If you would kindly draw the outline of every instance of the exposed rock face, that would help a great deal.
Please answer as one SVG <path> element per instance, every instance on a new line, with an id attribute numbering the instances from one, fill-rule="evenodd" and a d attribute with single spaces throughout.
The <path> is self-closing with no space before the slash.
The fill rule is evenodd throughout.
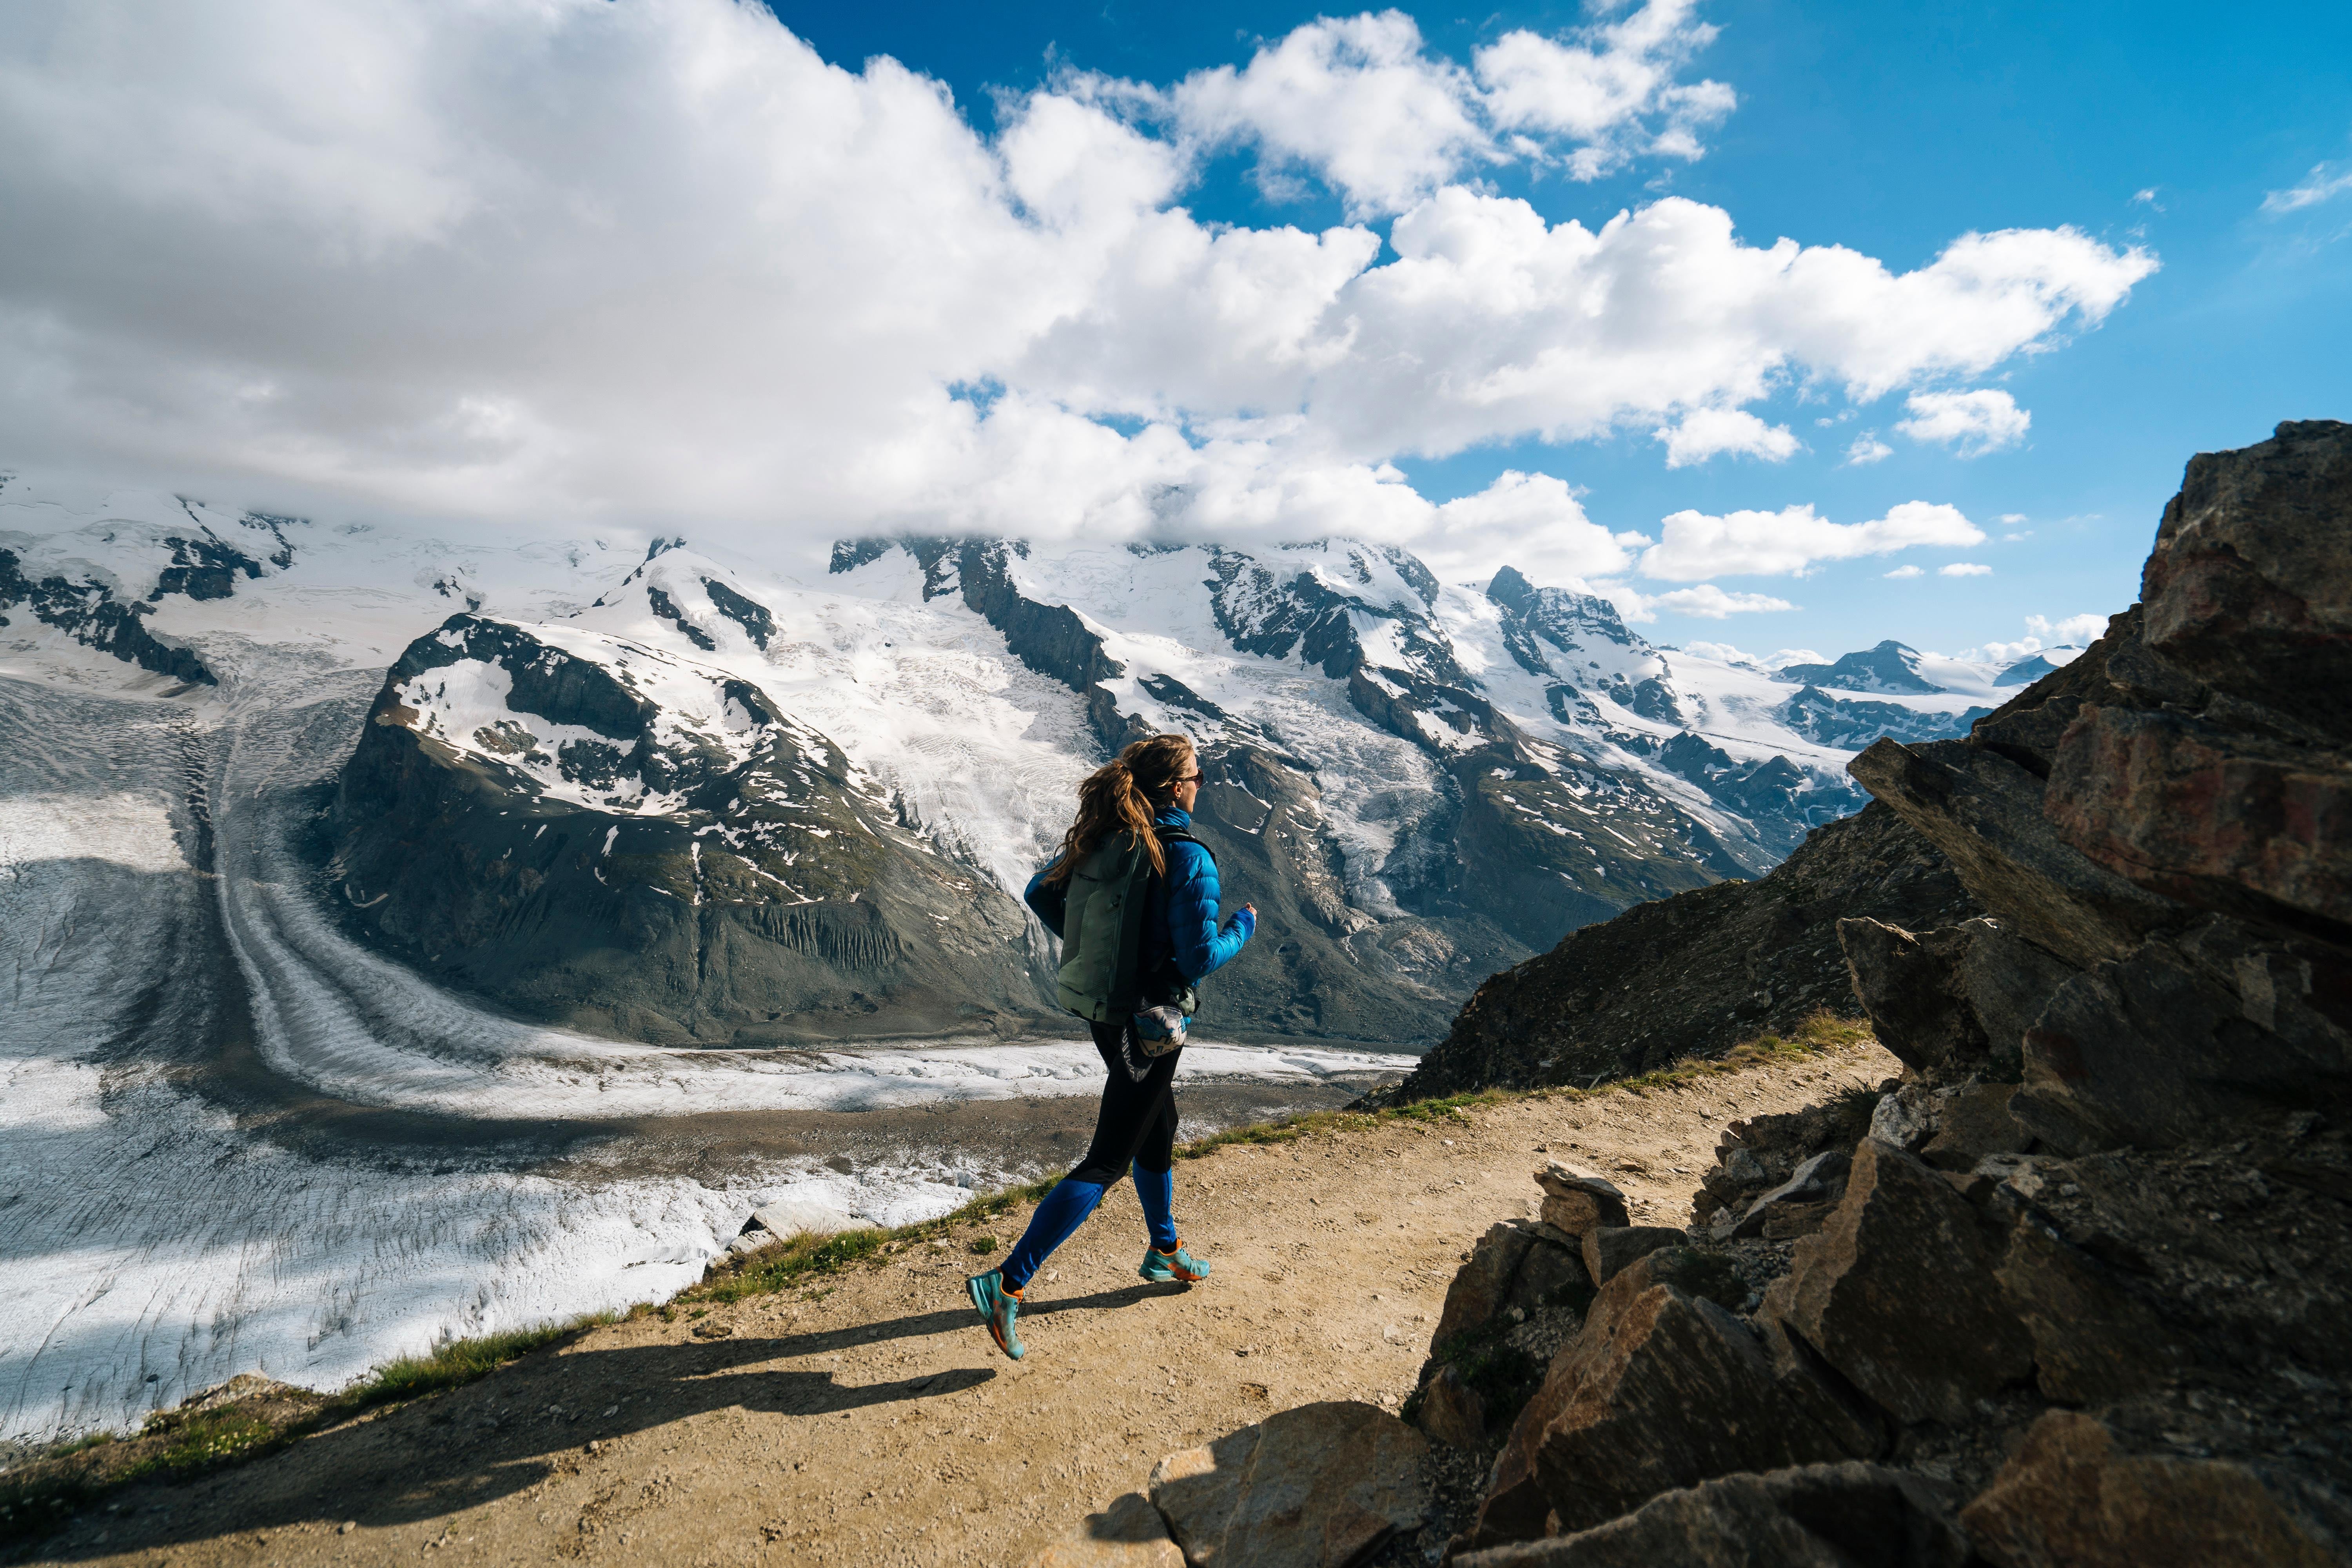
<path id="1" fill-rule="evenodd" d="M 238 584 L 287 570 L 295 559 L 288 531 L 304 526 L 302 520 L 252 512 L 232 515 L 180 499 L 170 525 L 127 520 L 110 525 L 103 538 L 114 547 L 112 570 L 82 561 L 68 571 L 36 567 L 30 574 L 19 551 L 0 546 L 0 627 L 10 625 L 10 611 L 21 612 L 89 647 L 187 685 L 215 685 L 217 679 L 194 650 L 158 637 L 146 624 L 158 605 L 176 595 L 199 602 L 230 598 Z"/>
<path id="2" fill-rule="evenodd" d="M 1950 1522 L 1937 1490 L 1907 1473 L 1850 1461 L 1727 1477 L 1661 1495 L 1630 1514 L 1573 1534 L 1467 1553 L 1453 1560 L 1462 1568 L 1849 1568 L 1859 1563 L 1888 1568 L 1961 1568 L 1970 1560 L 1968 1538 Z"/>
<path id="3" fill-rule="evenodd" d="M 2313 1568 L 2344 1562 L 2344 1554 L 2315 1537 L 2253 1469 L 2233 1461 L 2118 1452 L 2113 1433 L 2091 1415 L 2054 1410 L 2039 1421 L 1991 1486 L 1963 1510 L 1962 1521 L 1983 1555 L 2000 1568 L 2138 1568 L 2150 1564 L 2210 1565 L 2214 1568 Z"/>
<path id="4" fill-rule="evenodd" d="M 1399 1093 L 1407 1100 L 1491 1086 L 1538 1087 L 1638 1072 L 1687 1056 L 1714 1056 L 1769 1030 L 1792 1030 L 1818 1008 L 1853 1009 L 1851 982 L 1836 931 L 1840 919 L 1863 915 L 1906 929 L 1927 929 L 1979 912 L 1941 855 L 1883 805 L 1821 828 L 1771 874 L 1754 883 L 1725 883 L 1636 907 L 1612 920 L 1572 932 L 1551 951 L 1496 975 L 1479 987 L 1442 1044 L 1426 1057 Z"/>
<path id="5" fill-rule="evenodd" d="M 1011 968 L 1003 955 L 1027 951 L 1026 914 L 975 868 L 951 862 L 898 821 L 888 798 L 822 734 L 778 712 L 755 687 L 638 648 L 622 655 L 591 633 L 557 636 L 462 613 L 415 644 L 389 673 L 325 823 L 348 921 L 420 969 L 540 1018 L 643 1039 L 751 1044 L 1023 1026 L 1051 1013 L 1040 963 Z"/>
<path id="6" fill-rule="evenodd" d="M 1749 1319 L 1703 1308 L 1658 1278 L 1662 1250 L 1608 1281 L 1502 1449 L 1464 1563 L 1953 1562 L 2042 1565 L 2352 1563 L 2352 1454 L 2343 1446 L 2352 1291 L 2352 952 L 2341 844 L 2352 720 L 2352 426 L 2307 423 L 2249 450 L 2194 458 L 2146 571 L 2145 599 L 2076 661 L 2039 679 L 1959 742 L 1874 744 L 1851 770 L 1949 865 L 1984 916 L 1940 925 L 1848 913 L 1837 930 L 1856 994 L 1907 1073 L 1880 1094 L 1728 1130 L 1697 1207 L 1706 1234 L 1733 1241 L 1776 1207 L 1804 1206 L 1819 1216 Z"/>

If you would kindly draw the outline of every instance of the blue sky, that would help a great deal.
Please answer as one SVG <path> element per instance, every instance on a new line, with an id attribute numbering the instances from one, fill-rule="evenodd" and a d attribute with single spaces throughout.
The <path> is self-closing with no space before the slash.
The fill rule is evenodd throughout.
<path id="1" fill-rule="evenodd" d="M 1236 5 L 823 7 L 785 0 L 385 0 L 354 8 L 279 0 L 22 0 L 0 12 L 0 463 L 289 511 L 678 533 L 802 562 L 841 536 L 968 531 L 1055 543 L 1210 539 L 1244 547 L 1341 533 L 1411 549 L 1454 582 L 1504 565 L 1610 595 L 1654 638 L 1837 652 L 1892 636 L 1937 652 L 2054 639 L 2127 604 L 2160 508 L 2190 453 L 2259 441 L 2277 419 L 2352 416 L 2352 7 L 1870 4 L 1688 0 L 1386 13 Z"/>
<path id="2" fill-rule="evenodd" d="M 1780 465 L 1738 457 L 1669 471 L 1654 440 L 1632 433 L 1554 446 L 1523 439 L 1400 465 L 1433 500 L 1481 489 L 1505 468 L 1549 470 L 1583 489 L 1588 513 L 1611 528 L 1652 531 L 1667 512 L 1812 504 L 1843 522 L 1916 496 L 1951 502 L 1980 522 L 2023 515 L 1968 557 L 1995 568 L 1989 576 L 1887 581 L 1885 559 L 1831 563 L 1780 593 L 1801 609 L 1724 623 L 1662 613 L 1653 635 L 1841 649 L 1891 637 L 1947 651 L 2022 635 L 2024 616 L 2107 613 L 2129 604 L 2155 524 L 2189 453 L 2257 442 L 2282 418 L 2352 418 L 2352 191 L 2294 213 L 2264 213 L 2264 195 L 2298 185 L 2318 165 L 2352 172 L 2352 7 L 2305 3 L 2214 11 L 2176 4 L 1819 4 L 1732 0 L 1702 9 L 1720 34 L 1696 63 L 1740 99 L 1696 163 L 1636 165 L 1589 184 L 1502 167 L 1487 177 L 1551 217 L 1595 222 L 1668 191 L 1725 207 L 1748 240 L 1849 245 L 1898 268 L 1922 265 L 1964 231 L 2065 225 L 2155 252 L 2162 267 L 2096 328 L 2004 369 L 1997 382 L 2032 413 L 2032 434 L 2017 447 L 1972 458 L 1896 440 L 1893 457 L 1861 468 L 1842 460 L 1856 432 L 1902 417 L 1899 393 L 1826 430 L 1813 422 L 1843 410 L 1792 392 L 1756 409 L 1799 432 L 1809 450 Z M 887 54 L 946 82 L 976 122 L 990 124 L 996 93 L 1041 86 L 1061 66 L 1160 81 L 1248 58 L 1257 46 L 1333 8 L 1272 5 L 1068 5 L 845 7 L 772 0 L 777 16 L 839 64 Z M 1269 202 L 1236 153 L 1220 159 L 1184 199 L 1204 218 L 1246 225 L 1339 223 L 1342 205 L 1328 191 Z M 1433 49 L 1457 58 L 1513 27 L 1567 30 L 1588 20 L 1580 5 L 1531 5 L 1477 10 L 1406 6 Z"/>

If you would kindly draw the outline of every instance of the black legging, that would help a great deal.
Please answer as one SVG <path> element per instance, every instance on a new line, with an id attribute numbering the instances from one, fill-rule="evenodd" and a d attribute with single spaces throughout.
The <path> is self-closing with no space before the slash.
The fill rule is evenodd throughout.
<path id="1" fill-rule="evenodd" d="M 1172 1080 L 1182 1047 L 1151 1059 L 1150 1068 L 1140 1083 L 1131 1079 L 1122 1058 L 1126 1025 L 1096 1023 L 1089 1025 L 1094 1041 L 1106 1064 L 1107 1077 L 1094 1137 L 1084 1162 L 1069 1173 L 1069 1179 L 1108 1186 L 1126 1177 L 1130 1163 L 1156 1174 L 1171 1169 L 1178 1117 L 1172 1093 Z"/>

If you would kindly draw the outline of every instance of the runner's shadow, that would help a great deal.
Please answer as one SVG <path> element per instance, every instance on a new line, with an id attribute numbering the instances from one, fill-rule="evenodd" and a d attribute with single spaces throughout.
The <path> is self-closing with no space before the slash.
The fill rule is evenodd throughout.
<path id="1" fill-rule="evenodd" d="M 999 1374 L 992 1367 L 965 1367 L 863 1384 L 837 1382 L 831 1372 L 761 1364 L 871 1339 L 845 1334 L 664 1343 L 532 1356 L 481 1382 L 311 1436 L 281 1452 L 188 1486 L 146 1483 L 120 1495 L 122 1513 L 107 1518 L 105 1544 L 70 1529 L 43 1543 L 45 1559 L 61 1561 L 163 1548 L 296 1524 L 332 1525 L 347 1518 L 369 1528 L 405 1525 L 495 1501 L 561 1476 L 616 1463 L 623 1476 L 642 1471 L 651 1460 L 631 1439 L 700 1415 L 727 1411 L 824 1419 L 877 1406 L 939 1400 L 988 1384 Z M 828 1435 L 822 1426 L 800 1428 L 794 1437 L 822 1462 Z M 954 1314 L 933 1313 L 908 1321 L 943 1328 Z M 225 1509 L 207 1506 L 214 1489 L 235 1498 Z M 590 1442 L 619 1445 L 618 1453 L 587 1454 Z"/>
<path id="2" fill-rule="evenodd" d="M 1145 1283 L 1079 1296 L 1024 1304 L 1022 1315 L 1025 1317 L 1040 1317 L 1061 1311 L 1091 1310 L 1103 1310 L 1131 1306 L 1145 1300 L 1180 1296 L 1187 1293 L 1191 1287 L 1176 1282 Z"/>

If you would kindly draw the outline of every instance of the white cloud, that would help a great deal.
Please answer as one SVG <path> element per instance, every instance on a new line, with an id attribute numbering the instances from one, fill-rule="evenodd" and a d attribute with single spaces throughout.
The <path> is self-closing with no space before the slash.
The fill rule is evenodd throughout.
<path id="1" fill-rule="evenodd" d="M 1877 462 L 1893 455 L 1894 448 L 1878 438 L 1874 431 L 1866 431 L 1858 437 L 1847 448 L 1845 459 L 1847 466 L 1864 466 Z"/>
<path id="2" fill-rule="evenodd" d="M 2130 199 L 2134 205 L 2147 205 L 2161 215 L 2166 209 L 2158 202 L 2158 191 L 2157 187 L 2147 187 L 2137 191 Z"/>
<path id="3" fill-rule="evenodd" d="M 2012 642 L 1989 641 L 1979 647 L 1962 651 L 1959 658 L 2010 665 L 2036 653 L 2051 653 L 2053 666 L 2067 663 L 2074 652 L 2105 633 L 2109 617 L 2095 614 L 2083 614 L 2056 620 L 2037 615 L 2025 617 L 2028 636 Z"/>
<path id="4" fill-rule="evenodd" d="M 1461 66 L 1426 55 L 1416 23 L 1400 11 L 1318 19 L 1260 49 L 1244 68 L 1221 67 L 1195 73 L 1172 89 L 1167 99 L 1182 131 L 1209 147 L 1252 142 L 1263 151 L 1262 171 L 1277 174 L 1286 167 L 1304 165 L 1343 192 L 1353 212 L 1368 215 L 1399 210 L 1446 182 L 1465 166 L 1505 157 L 1476 114 L 1476 85 Z"/>
<path id="5" fill-rule="evenodd" d="M 1642 555 L 1641 568 L 1648 576 L 1690 582 L 1715 575 L 1803 574 L 1818 563 L 1884 554 L 1916 546 L 1964 546 L 1982 542 L 1986 536 L 1958 510 L 1948 505 L 1912 501 L 1893 506 L 1885 517 L 1853 524 L 1837 524 L 1819 517 L 1811 505 L 1792 506 L 1777 512 L 1742 510 L 1717 517 L 1687 510 L 1663 519 L 1663 540 Z"/>
<path id="6" fill-rule="evenodd" d="M 1912 416 L 1895 427 L 1916 441 L 1950 446 L 1962 458 L 1979 457 L 2022 441 L 2031 425 L 2031 414 L 2018 407 L 2011 395 L 1997 388 L 1955 393 L 1917 393 L 1906 399 Z"/>
<path id="7" fill-rule="evenodd" d="M 2085 613 L 2053 621 L 2039 615 L 2028 616 L 2025 623 L 2031 634 L 2037 638 L 2059 645 L 2084 646 L 2105 633 L 2109 616 L 2093 613 Z"/>
<path id="8" fill-rule="evenodd" d="M 1693 465 L 1722 454 L 1746 454 L 1776 462 L 1785 460 L 1801 448 L 1798 440 L 1785 426 L 1771 426 L 1758 416 L 1742 410 L 1697 409 L 1686 414 L 1676 426 L 1657 428 L 1653 435 L 1667 446 L 1667 468 L 1674 468 Z"/>
<path id="9" fill-rule="evenodd" d="M 1565 161 L 1572 178 L 1591 180 L 1611 172 L 1643 152 L 1696 160 L 1703 152 L 1697 133 L 1725 118 L 1737 105 L 1733 89 L 1711 79 L 1684 85 L 1674 80 L 1674 69 L 1713 40 L 1717 29 L 1696 22 L 1694 0 L 1651 0 L 1620 23 L 1590 28 L 1579 37 L 1555 40 L 1525 29 L 1514 30 L 1475 52 L 1474 60 L 1490 119 L 1499 129 L 1567 137 L 1578 143 Z"/>
<path id="10" fill-rule="evenodd" d="M 2260 210 L 2273 214 L 2284 214 L 2326 203 L 2352 189 L 2352 168 L 2336 174 L 2326 163 L 2314 167 L 2303 182 L 2291 188 L 2266 193 Z"/>
<path id="11" fill-rule="evenodd" d="M 1985 564 L 1974 563 L 1952 563 L 1937 567 L 1937 575 L 1953 578 L 1989 575 L 1992 574 L 1992 568 Z"/>
<path id="12" fill-rule="evenodd" d="M 1100 539 L 1358 533 L 1468 557 L 1486 534 L 1549 541 L 1564 563 L 1622 548 L 1525 475 L 1478 510 L 1434 508 L 1388 465 L 1394 457 L 1659 427 L 1692 409 L 1733 415 L 1794 378 L 1860 399 L 1988 368 L 2104 319 L 2156 262 L 2065 228 L 1966 235 L 1908 273 L 1839 246 L 1746 245 L 1722 209 L 1668 198 L 1589 228 L 1450 182 L 1497 157 L 1675 156 L 1681 61 L 1705 40 L 1686 5 L 1662 0 L 1575 38 L 1450 65 L 1394 13 L 1307 25 L 1212 86 L 1138 87 L 1076 76 L 1000 108 L 998 132 L 981 136 L 939 84 L 881 58 L 855 72 L 830 66 L 761 8 L 724 0 L 485 0 L 326 7 L 289 0 L 22 0 L 0 14 L 0 423 L 16 457 L 172 489 L 203 484 L 284 509 L 384 510 L 469 518 L 553 514 L 787 538 L 915 527 Z M 1272 166 L 1403 212 L 1381 233 L 1205 225 L 1181 205 L 1218 113 Z M 1297 77 L 1280 93 L 1250 86 L 1262 63 Z M 1295 115 L 1310 100 L 1329 110 L 1328 137 Z"/>
<path id="13" fill-rule="evenodd" d="M 1714 81 L 1680 82 L 1675 72 L 1715 37 L 1715 29 L 1696 21 L 1694 0 L 1650 0 L 1622 20 L 1553 38 L 1520 28 L 1475 51 L 1475 70 L 1429 53 L 1415 21 L 1399 9 L 1316 19 L 1258 48 L 1245 65 L 1203 68 L 1168 89 L 1074 74 L 1067 88 L 1172 123 L 1185 141 L 1204 151 L 1245 144 L 1259 151 L 1258 176 L 1278 193 L 1286 180 L 1310 174 L 1342 193 L 1353 216 L 1396 213 L 1478 166 L 1522 159 L 1563 167 L 1574 179 L 1593 180 L 1643 154 L 1693 160 L 1704 154 L 1699 132 L 1721 121 L 1737 104 L 1732 89 Z"/>
<path id="14" fill-rule="evenodd" d="M 1624 572 L 1633 564 L 1629 548 L 1650 542 L 1637 533 L 1612 534 L 1590 520 L 1566 483 L 1551 476 L 1507 470 L 1484 490 L 1438 506 L 1436 531 L 1421 536 L 1414 547 L 1443 577 L 1465 567 L 1473 569 L 1499 554 L 1518 563 L 1539 582 L 1596 578 Z"/>
<path id="15" fill-rule="evenodd" d="M 1906 564 L 1883 574 L 1884 577 L 1892 580 L 1906 580 L 1918 578 L 1924 574 L 1922 568 L 1916 564 Z"/>
<path id="16" fill-rule="evenodd" d="M 1654 620 L 1661 611 L 1719 621 L 1733 614 L 1786 611 L 1797 608 L 1791 602 L 1761 594 L 1728 592 L 1711 583 L 1652 595 L 1618 584 L 1591 584 L 1592 591 L 1611 599 L 1628 621 L 1646 622 Z"/>

